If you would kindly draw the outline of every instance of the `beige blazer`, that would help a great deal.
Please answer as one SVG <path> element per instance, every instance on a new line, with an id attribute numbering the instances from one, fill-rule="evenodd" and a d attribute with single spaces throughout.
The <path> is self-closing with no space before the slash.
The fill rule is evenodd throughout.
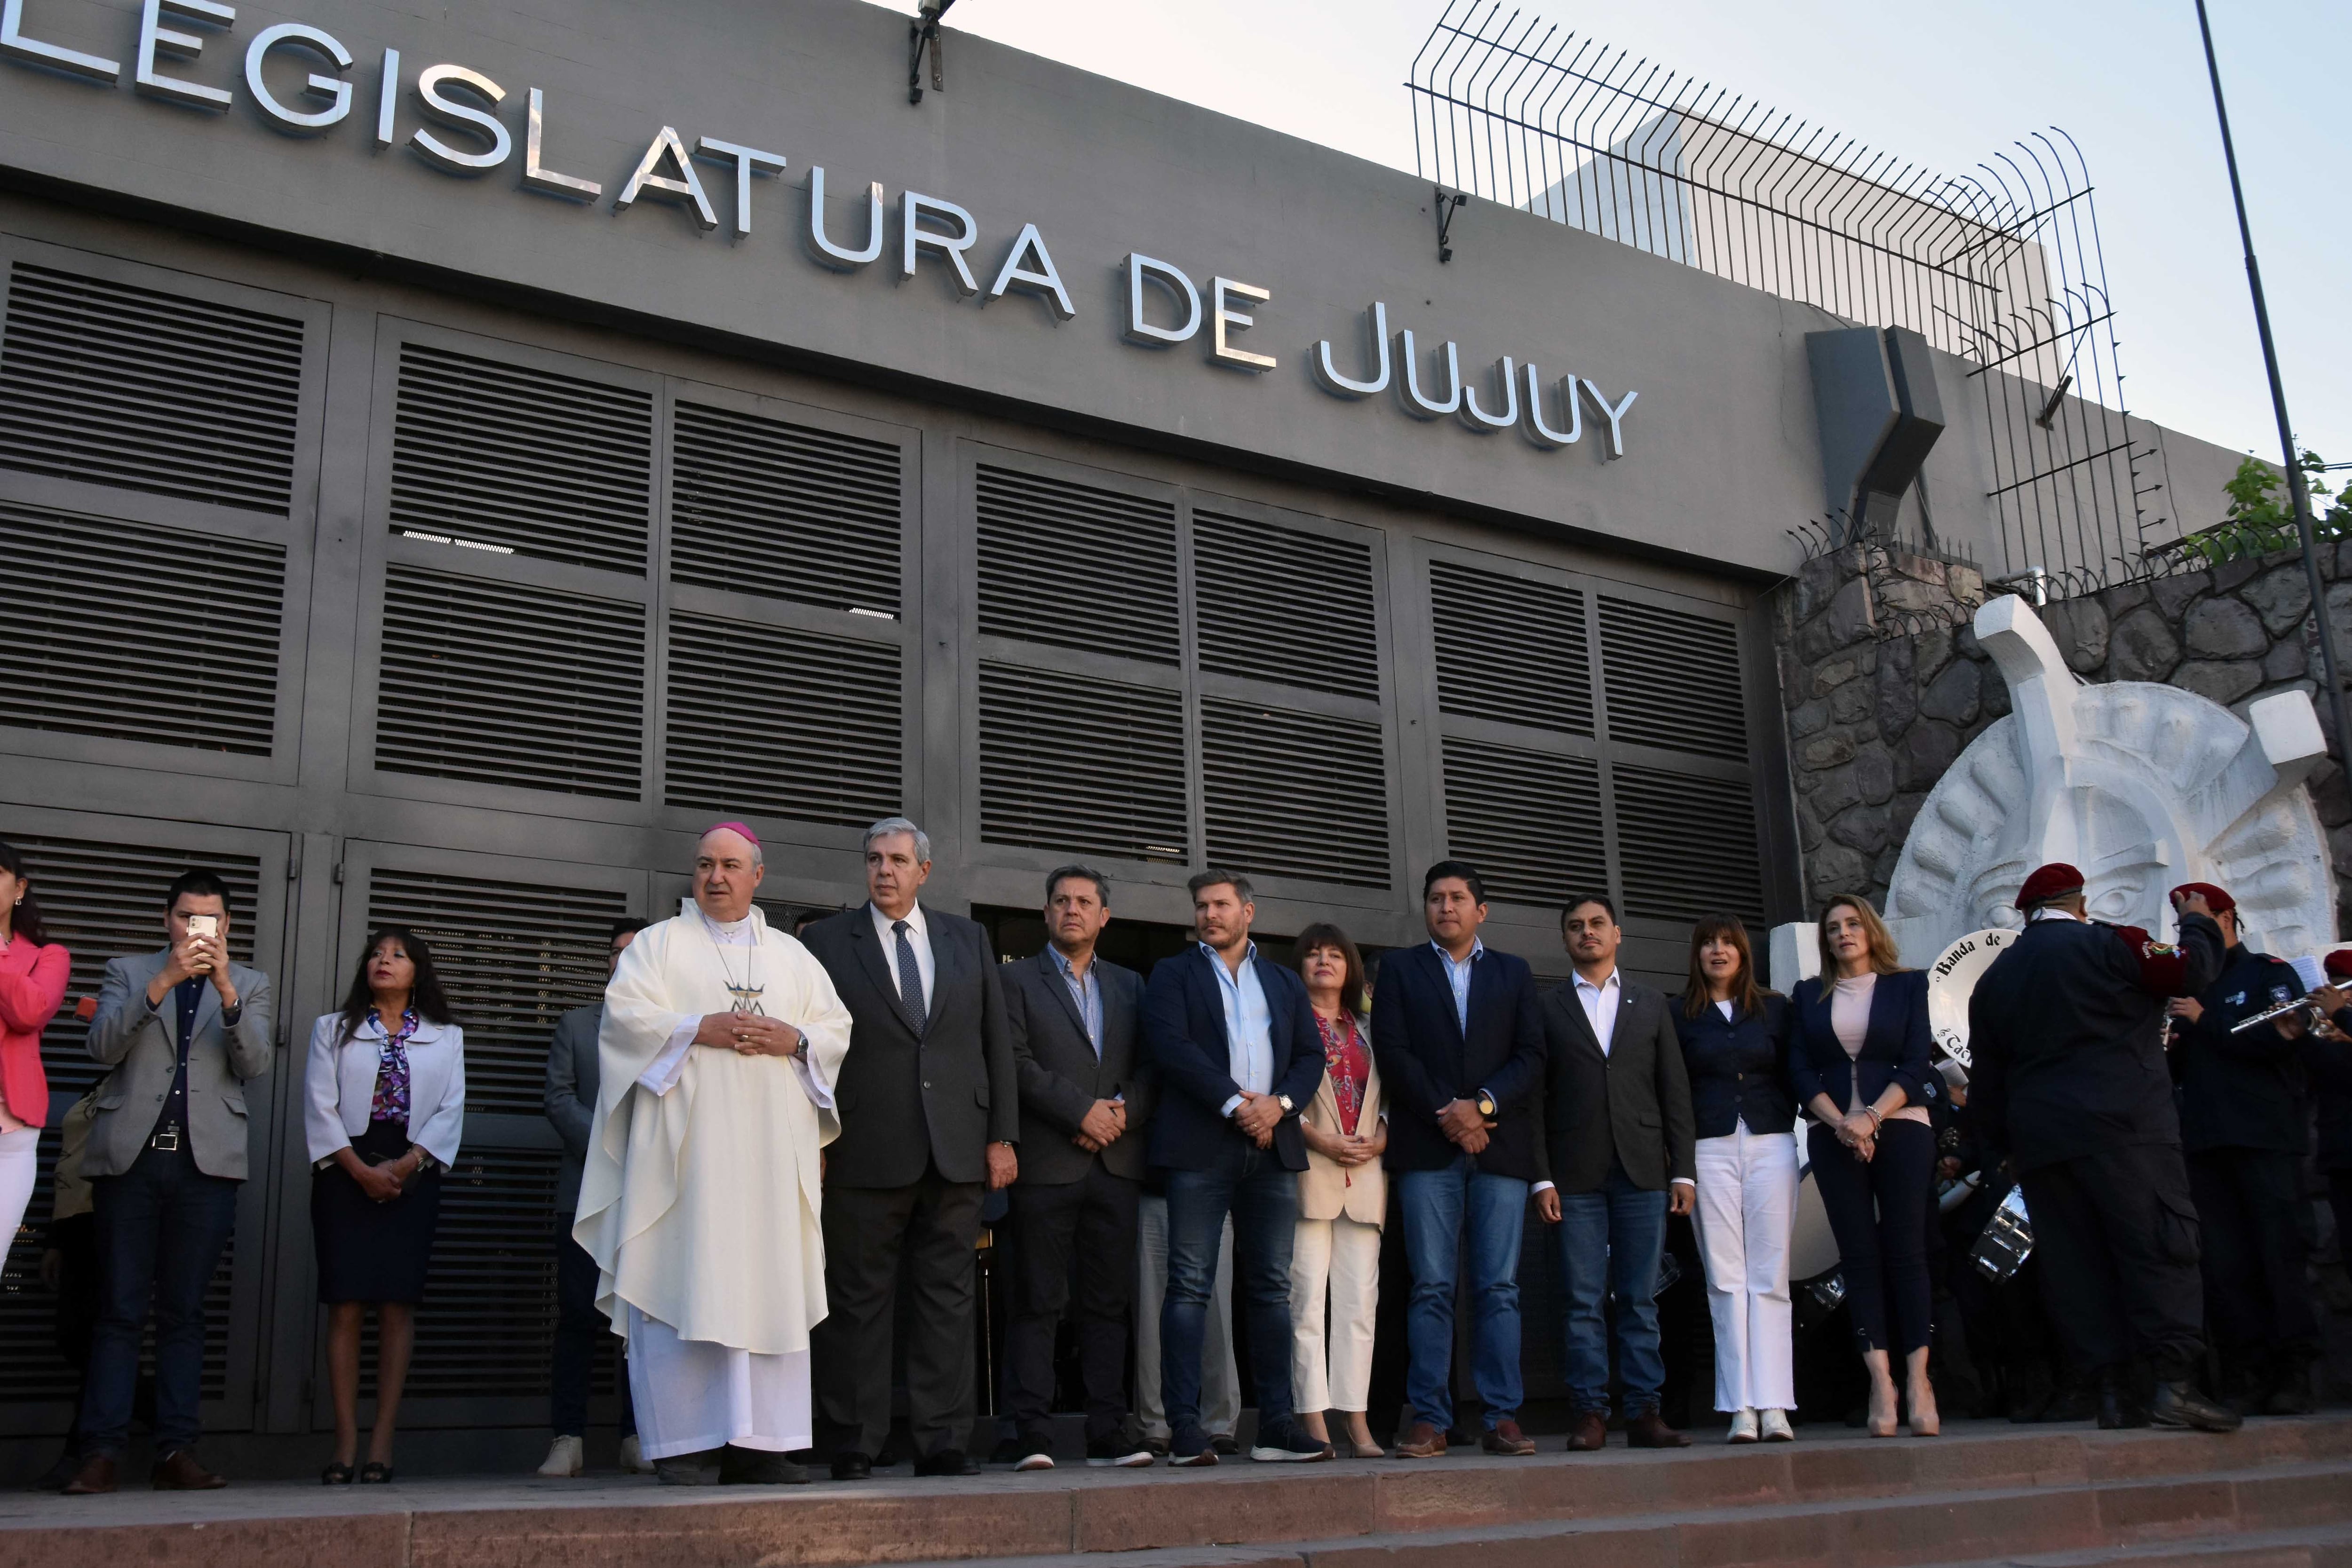
<path id="1" fill-rule="evenodd" d="M 1386 1174 L 1379 1159 L 1350 1169 L 1315 1151 L 1310 1145 L 1307 1155 L 1309 1167 L 1299 1175 L 1300 1218 L 1317 1220 L 1344 1217 L 1379 1228 L 1386 1217 Z M 1330 1135 L 1340 1135 L 1343 1130 L 1331 1078 L 1327 1071 L 1301 1119 Z M 1368 1055 L 1368 1072 L 1364 1099 L 1358 1124 L 1358 1134 L 1369 1135 L 1372 1123 L 1384 1110 L 1381 1083 L 1376 1064 L 1370 1064 L 1370 1044 L 1368 1024 L 1360 1019 L 1356 1026 Z"/>

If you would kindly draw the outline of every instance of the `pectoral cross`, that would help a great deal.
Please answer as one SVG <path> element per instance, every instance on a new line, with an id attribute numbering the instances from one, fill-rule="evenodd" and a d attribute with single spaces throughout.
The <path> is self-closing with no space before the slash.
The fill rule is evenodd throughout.
<path id="1" fill-rule="evenodd" d="M 761 999 L 764 990 L 764 985 L 751 984 L 748 980 L 743 984 L 728 983 L 725 988 L 732 998 L 730 1010 L 739 1014 L 765 1015 Z"/>

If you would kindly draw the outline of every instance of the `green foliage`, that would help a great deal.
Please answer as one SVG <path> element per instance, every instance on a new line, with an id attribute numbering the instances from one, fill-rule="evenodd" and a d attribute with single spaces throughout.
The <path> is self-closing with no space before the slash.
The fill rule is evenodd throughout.
<path id="1" fill-rule="evenodd" d="M 2244 458 L 2224 489 L 2231 500 L 2221 522 L 2181 538 L 2173 548 L 2211 567 L 2234 559 L 2269 555 L 2301 548 L 2291 497 L 2280 468 L 2250 456 Z M 2321 542 L 2352 538 L 2352 497 L 2340 498 L 2322 511 L 2331 491 L 2321 479 L 2326 465 L 2318 454 L 2305 450 L 2300 457 L 2313 511 L 2315 538 Z"/>

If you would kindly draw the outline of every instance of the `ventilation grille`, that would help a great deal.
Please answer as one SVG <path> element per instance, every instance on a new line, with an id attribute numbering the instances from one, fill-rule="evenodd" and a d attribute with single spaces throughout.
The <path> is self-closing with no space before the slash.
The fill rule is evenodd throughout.
<path id="1" fill-rule="evenodd" d="M 0 340 L 0 466 L 284 517 L 291 511 L 306 329 L 295 319 L 136 286 L 81 277 L 20 261 L 11 267 L 6 327 Z"/>
<path id="2" fill-rule="evenodd" d="M 1202 746 L 1208 859 L 1213 865 L 1244 872 L 1381 888 L 1391 882 L 1384 747 L 1379 725 L 1213 699 L 1203 699 Z"/>
<path id="3" fill-rule="evenodd" d="M 1602 596 L 1599 607 L 1611 738 L 1614 739 L 1743 761 L 1749 756 L 1737 631 L 1734 624 Z"/>
<path id="4" fill-rule="evenodd" d="M 1612 768 L 1626 914 L 1664 920 L 1687 921 L 1717 912 L 1739 915 L 1759 934 L 1764 929 L 1763 892 L 1756 819 L 1750 787 L 1746 783 L 1682 775 L 1618 764 Z"/>
<path id="5" fill-rule="evenodd" d="M 1443 742 L 1449 854 L 1476 865 L 1491 896 L 1555 908 L 1575 894 L 1606 887 L 1598 763 L 1592 760 L 1448 737 Z"/>
<path id="6" fill-rule="evenodd" d="M 1199 661 L 1202 670 L 1378 700 L 1381 689 L 1370 549 L 1367 543 L 1198 511 L 1193 523 Z"/>
<path id="7" fill-rule="evenodd" d="M 554 1226 L 559 1156 L 553 1150 L 465 1149 L 443 1177 L 440 1209 L 425 1284 L 426 1310 L 416 1313 L 414 1357 L 405 1392 L 413 1396 L 544 1398 L 548 1394 L 556 1311 Z M 473 1035 L 467 1031 L 468 1098 L 471 1102 Z M 609 1362 L 600 1334 L 598 1364 Z"/>
<path id="8" fill-rule="evenodd" d="M 1584 736 L 1593 734 L 1593 709 L 1584 593 L 1572 589 L 1436 560 L 1432 565 L 1432 612 L 1441 709 L 1449 714 Z"/>
<path id="9" fill-rule="evenodd" d="M 858 828 L 898 811 L 902 795 L 900 651 L 895 644 L 858 642 L 674 612 L 670 623 L 665 797 L 672 804 L 756 812 Z"/>
<path id="10" fill-rule="evenodd" d="M 368 906 L 370 927 L 398 924 L 413 928 L 429 944 L 446 994 L 464 1032 L 468 1112 L 541 1115 L 545 1061 L 555 1022 L 564 1011 L 599 1000 L 606 984 L 610 922 L 630 915 L 626 895 L 616 890 L 520 883 L 379 867 L 371 872 Z"/>
<path id="11" fill-rule="evenodd" d="M 1189 857 L 1183 706 L 1178 692 L 984 663 L 978 669 L 982 837 L 987 842 L 1183 864 Z"/>
<path id="12" fill-rule="evenodd" d="M 543 559 L 642 575 L 646 569 L 652 489 L 653 402 L 646 392 L 484 359 L 429 345 L 402 345 L 393 449 L 390 521 L 394 531 L 503 549 Z"/>
<path id="13" fill-rule="evenodd" d="M 977 469 L 978 625 L 982 633 L 1175 664 L 1181 656 L 1174 507 L 1171 503 L 982 465 Z"/>
<path id="14" fill-rule="evenodd" d="M 104 1071 L 87 1054 L 87 1025 L 74 1016 L 77 998 L 99 997 L 108 959 L 161 950 L 165 894 L 173 879 L 192 867 L 213 871 L 230 890 L 229 948 L 234 961 L 252 965 L 261 867 L 257 856 L 8 832 L 5 838 L 24 855 L 29 878 L 43 909 L 48 940 L 67 946 L 72 960 L 66 1002 L 42 1035 L 42 1058 L 50 1090 L 79 1096 L 97 1082 Z"/>
<path id="15" fill-rule="evenodd" d="M 375 763 L 379 769 L 627 800 L 638 799 L 641 782 L 644 630 L 643 606 L 394 565 L 385 579 Z"/>
<path id="16" fill-rule="evenodd" d="M 861 611 L 898 615 L 901 605 L 902 454 L 897 445 L 681 401 L 673 407 L 672 578 L 845 612 Z"/>

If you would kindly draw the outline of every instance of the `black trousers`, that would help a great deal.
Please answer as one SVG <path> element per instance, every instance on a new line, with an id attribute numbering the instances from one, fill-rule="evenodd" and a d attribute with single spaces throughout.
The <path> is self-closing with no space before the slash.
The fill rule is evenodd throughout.
<path id="1" fill-rule="evenodd" d="M 556 1278 L 558 1313 L 551 1365 L 551 1423 L 554 1436 L 585 1436 L 592 1370 L 596 1356 L 607 1343 L 609 1322 L 594 1304 L 599 1270 L 593 1258 L 572 1238 L 569 1214 L 560 1214 L 556 1223 Z M 636 1430 L 626 1372 L 617 1379 L 619 1400 L 619 1435 L 625 1438 Z"/>
<path id="2" fill-rule="evenodd" d="M 916 1454 L 924 1458 L 961 1445 L 971 1392 L 977 1240 L 983 1185 L 946 1181 L 933 1166 L 918 1183 L 896 1188 L 825 1187 L 823 1214 L 829 1314 L 812 1334 L 814 1386 L 824 1438 L 835 1452 L 879 1453 L 891 1427 L 894 1312 L 900 1259 L 906 1259 L 914 1303 L 906 1357 L 908 1420 Z"/>
<path id="3" fill-rule="evenodd" d="M 2320 1330 L 2306 1276 L 2308 1247 L 2300 1220 L 2301 1191 L 2297 1156 L 2284 1152 L 2248 1149 L 2203 1150 L 2187 1156 L 2189 1180 L 2202 1235 L 2202 1264 L 2214 1341 L 2226 1351 L 2263 1349 L 2297 1360 L 2317 1355 Z"/>
<path id="4" fill-rule="evenodd" d="M 1931 1126 L 1903 1119 L 1882 1124 L 1872 1160 L 1858 1161 L 1828 1127 L 1816 1125 L 1808 1135 L 1813 1180 L 1839 1246 L 1846 1303 L 1860 1349 L 1886 1351 L 1899 1358 L 1929 1345 L 1932 1323 L 1932 1298 L 1926 1238 L 1936 1158 L 1936 1137 Z"/>
<path id="5" fill-rule="evenodd" d="M 1108 1173 L 1097 1158 L 1078 1182 L 1048 1186 L 1018 1183 L 1010 1190 L 1012 1304 L 1006 1330 L 1002 1402 L 1022 1438 L 1050 1440 L 1056 1329 L 1069 1301 L 1075 1253 L 1076 1334 L 1089 1443 L 1117 1437 L 1129 1409 L 1125 1387 L 1130 1302 L 1137 1274 L 1136 1256 L 1140 1183 Z"/>
<path id="6" fill-rule="evenodd" d="M 2192 1376 L 2203 1358 L 2203 1331 L 2199 1226 L 2182 1155 L 2175 1145 L 2141 1145 L 2105 1151 L 2030 1170 L 2021 1176 L 2048 1312 L 2077 1374 L 2123 1366 L 2137 1354 L 2147 1358 L 2158 1377 L 2170 1381 Z"/>

